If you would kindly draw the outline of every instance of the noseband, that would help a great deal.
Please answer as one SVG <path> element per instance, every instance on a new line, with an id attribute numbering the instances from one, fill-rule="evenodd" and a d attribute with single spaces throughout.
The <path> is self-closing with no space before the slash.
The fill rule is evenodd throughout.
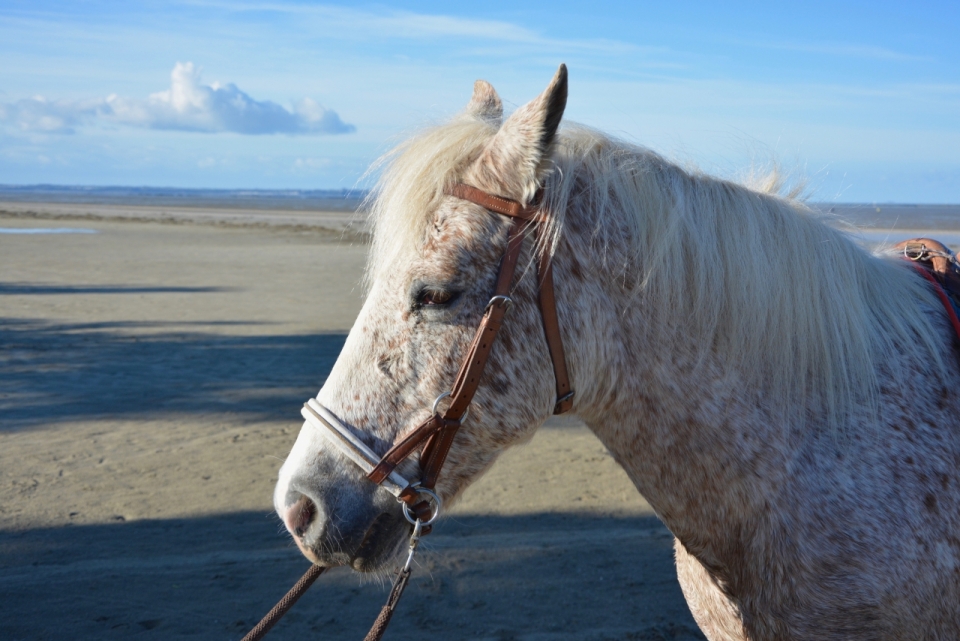
<path id="1" fill-rule="evenodd" d="M 433 492 L 440 472 L 458 430 L 469 409 L 505 315 L 513 303 L 509 295 L 524 238 L 530 227 L 542 239 L 547 218 L 541 207 L 542 191 L 537 193 L 533 204 L 526 206 L 516 201 L 489 194 L 469 185 L 457 184 L 446 194 L 478 205 L 491 212 L 511 218 L 506 249 L 501 260 L 495 288 L 450 391 L 443 394 L 434 402 L 432 415 L 394 445 L 380 458 L 354 434 L 352 429 L 314 399 L 307 402 L 301 411 L 305 419 L 320 430 L 345 455 L 362 469 L 371 481 L 386 488 L 402 502 L 405 514 L 411 522 L 421 521 L 426 535 L 439 511 L 439 500 Z M 561 414 L 571 410 L 574 393 L 570 387 L 557 315 L 550 256 L 545 250 L 538 259 L 538 297 L 544 331 L 555 374 L 556 398 L 553 414 Z M 420 462 L 421 478 L 412 484 L 394 469 L 422 446 Z M 438 412 L 439 401 L 448 395 L 451 401 L 442 413 Z M 416 501 L 421 493 L 430 496 L 436 504 L 435 509 L 426 501 Z"/>

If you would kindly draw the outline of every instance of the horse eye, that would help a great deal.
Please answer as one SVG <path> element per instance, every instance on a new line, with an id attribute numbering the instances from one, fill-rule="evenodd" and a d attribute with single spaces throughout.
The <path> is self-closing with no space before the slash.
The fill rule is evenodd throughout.
<path id="1" fill-rule="evenodd" d="M 451 302 L 455 296 L 453 292 L 441 290 L 425 289 L 419 295 L 417 301 L 418 306 L 438 306 L 445 305 Z"/>

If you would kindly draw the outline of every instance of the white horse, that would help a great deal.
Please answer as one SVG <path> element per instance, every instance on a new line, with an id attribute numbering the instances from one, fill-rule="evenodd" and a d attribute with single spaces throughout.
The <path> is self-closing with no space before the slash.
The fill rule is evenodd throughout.
<path id="1" fill-rule="evenodd" d="M 684 170 L 651 152 L 576 126 L 557 132 L 567 97 L 566 69 L 562 66 L 544 93 L 503 121 L 501 101 L 491 86 L 479 80 L 465 113 L 406 142 L 393 152 L 371 206 L 374 231 L 365 304 L 329 377 L 316 397 L 379 455 L 431 414 L 430 401 L 449 388 L 492 291 L 511 219 L 447 194 L 460 182 L 526 205 L 542 187 L 547 233 L 525 243 L 511 297 L 515 300 L 435 489 L 448 504 L 485 471 L 507 447 L 527 439 L 550 414 L 555 402 L 554 377 L 536 301 L 536 253 L 551 255 L 560 326 L 575 397 L 573 410 L 603 442 L 675 537 L 678 578 L 694 617 L 709 639 L 958 639 L 960 632 L 960 353 L 935 294 L 904 260 L 870 255 L 792 198 Z M 369 481 L 313 428 L 303 429 L 280 473 L 274 505 L 302 550 L 314 563 L 374 571 L 391 564 L 411 532 L 393 495 Z M 397 470 L 416 478 L 417 460 L 406 460 Z"/>

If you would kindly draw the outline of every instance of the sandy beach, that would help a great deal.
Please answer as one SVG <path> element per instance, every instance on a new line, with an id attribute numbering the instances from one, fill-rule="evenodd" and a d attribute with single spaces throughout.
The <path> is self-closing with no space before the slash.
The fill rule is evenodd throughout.
<path id="1" fill-rule="evenodd" d="M 70 229 L 72 233 L 0 233 L 0 634 L 0 639 L 240 639 L 307 567 L 273 512 L 270 497 L 278 469 L 300 429 L 299 407 L 321 386 L 360 307 L 366 228 L 351 212 L 21 202 L 0 204 L 0 228 L 10 231 Z M 672 538 L 598 441 L 575 419 L 553 419 L 527 444 L 510 451 L 469 492 L 427 540 L 411 585 L 386 639 L 686 640 L 702 638 L 686 607 L 673 571 Z M 361 639 L 386 597 L 387 582 L 340 569 L 326 573 L 268 639 Z M 896 240 L 923 233 L 960 245 L 959 208 L 896 213 L 895 223 L 880 218 L 861 236 L 871 241 Z"/>

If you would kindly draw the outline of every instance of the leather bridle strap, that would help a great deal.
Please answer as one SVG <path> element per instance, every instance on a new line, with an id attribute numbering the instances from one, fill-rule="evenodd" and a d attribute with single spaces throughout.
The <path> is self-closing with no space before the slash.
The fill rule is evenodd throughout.
<path id="1" fill-rule="evenodd" d="M 960 338 L 960 319 L 954 307 L 940 282 L 937 279 L 928 269 L 917 263 L 913 263 L 914 268 L 927 280 L 933 285 L 934 290 L 944 307 L 949 320 L 958 338 Z"/>
<path id="2" fill-rule="evenodd" d="M 480 376 L 484 368 L 510 303 L 507 297 L 521 249 L 523 238 L 523 221 L 515 218 L 510 227 L 507 246 L 501 262 L 493 297 L 489 302 L 452 387 L 450 404 L 442 415 L 437 412 L 391 448 L 368 475 L 369 480 L 379 484 L 391 473 L 398 464 L 426 442 L 420 463 L 421 471 L 421 486 L 432 489 L 457 431 L 479 385 Z M 407 495 L 401 494 L 400 499 L 414 500 L 417 494 L 412 489 Z"/>
<path id="3" fill-rule="evenodd" d="M 471 202 L 494 212 L 513 218 L 518 218 L 532 221 L 540 218 L 540 201 L 542 197 L 542 192 L 538 192 L 534 199 L 534 203 L 529 206 L 525 206 L 516 201 L 490 194 L 472 186 L 460 183 L 452 187 L 447 194 Z"/>
<path id="4" fill-rule="evenodd" d="M 502 260 L 494 292 L 452 388 L 450 405 L 443 415 L 444 426 L 429 438 L 420 457 L 421 485 L 431 490 L 435 486 L 439 474 L 462 420 L 479 386 L 480 379 L 505 315 L 512 303 L 508 295 L 523 242 L 523 222 L 519 219 L 514 219 L 510 227 L 507 249 Z"/>
<path id="5" fill-rule="evenodd" d="M 538 260 L 538 298 L 543 326 L 555 374 L 557 400 L 554 409 L 554 414 L 563 414 L 571 409 L 574 395 L 569 380 L 556 308 L 555 295 L 552 274 L 552 260 L 549 252 L 543 247 Z M 538 242 L 543 240 L 543 226 L 547 221 L 541 210 L 542 191 L 537 193 L 532 206 L 524 206 L 515 201 L 490 194 L 469 185 L 457 184 L 449 191 L 450 195 L 469 201 L 500 214 L 530 221 L 536 224 Z"/>
<path id="6" fill-rule="evenodd" d="M 544 331 L 555 374 L 556 394 L 556 401 L 553 411 L 555 415 L 566 413 L 572 408 L 574 394 L 569 379 L 556 309 L 556 304 L 552 273 L 552 261 L 545 247 L 538 260 L 538 298 Z"/>
<path id="7" fill-rule="evenodd" d="M 507 246 L 501 262 L 494 291 L 452 387 L 450 404 L 442 414 L 435 413 L 390 449 L 367 476 L 376 484 L 382 483 L 400 463 L 425 443 L 420 459 L 421 475 L 420 487 L 433 488 L 460 425 L 478 388 L 481 376 L 506 313 L 512 303 L 509 295 L 526 230 L 532 223 L 540 234 L 544 220 L 540 208 L 540 192 L 532 206 L 524 206 L 515 201 L 490 194 L 469 185 L 458 184 L 449 191 L 449 195 L 477 204 L 493 212 L 513 218 L 508 234 Z M 557 399 L 554 409 L 555 414 L 566 412 L 572 407 L 573 394 L 569 381 L 557 316 L 550 258 L 545 252 L 538 262 L 538 280 L 539 300 L 544 329 L 555 372 Z M 412 486 L 399 497 L 410 504 L 417 501 L 417 490 Z"/>

